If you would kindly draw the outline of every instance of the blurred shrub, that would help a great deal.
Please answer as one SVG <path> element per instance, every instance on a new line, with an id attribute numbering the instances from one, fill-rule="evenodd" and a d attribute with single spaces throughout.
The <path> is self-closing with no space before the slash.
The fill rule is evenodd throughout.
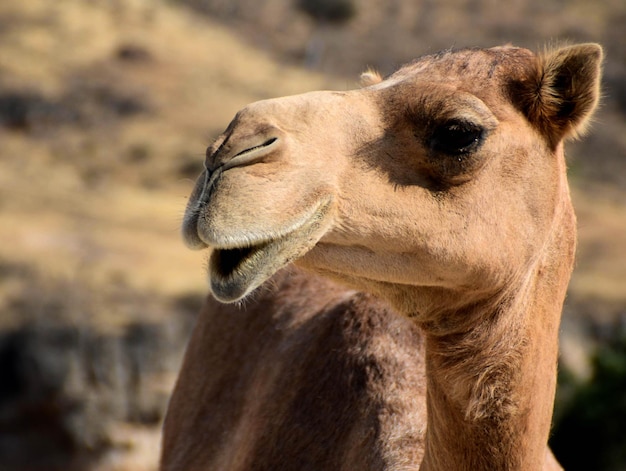
<path id="1" fill-rule="evenodd" d="M 38 93 L 31 91 L 18 90 L 16 91 L 2 91 L 0 94 L 0 125 L 7 128 L 15 130 L 26 131 L 30 130 L 34 124 L 44 121 L 64 121 L 75 119 L 75 114 L 74 110 L 64 110 L 57 104 L 46 99 Z"/>
<path id="2" fill-rule="evenodd" d="M 126 118 L 151 111 L 151 107 L 144 98 L 113 87 L 105 83 L 99 84 L 86 79 L 78 78 L 73 81 L 67 91 L 61 96 L 53 99 L 45 97 L 37 92 L 28 90 L 0 90 L 0 126 L 11 130 L 29 132 L 35 130 L 40 130 L 54 128 L 60 125 L 90 126 L 94 127 L 102 124 L 107 121 L 117 121 L 121 118 Z"/>
<path id="3" fill-rule="evenodd" d="M 607 339 L 598 349 L 592 361 L 593 373 L 589 382 L 578 383 L 566 372 L 560 376 L 560 388 L 571 389 L 569 399 L 566 398 L 556 419 L 553 436 L 550 443 L 555 454 L 566 470 L 623 471 L 626 467 L 626 434 L 623 427 L 626 422 L 626 325 L 616 326 Z"/>
<path id="4" fill-rule="evenodd" d="M 117 48 L 116 54 L 116 58 L 121 61 L 128 62 L 151 62 L 153 59 L 152 53 L 146 48 L 136 44 L 130 43 L 126 43 Z"/>
<path id="5" fill-rule="evenodd" d="M 120 280 L 108 278 L 104 287 L 91 280 L 87 270 L 72 280 L 50 278 L 25 265 L 4 263 L 0 259 L 0 288 L 10 285 L 16 288 L 0 300 L 3 322 L 0 326 L 0 471 L 83 471 L 90 468 L 106 453 L 127 447 L 126 443 L 118 441 L 116 424 L 122 423 L 156 427 L 163 417 L 169 392 L 163 380 L 175 374 L 200 301 L 191 295 L 176 299 L 164 299 L 153 293 L 138 292 Z M 149 320 L 144 312 L 155 313 L 160 309 L 165 312 Z M 121 314 L 127 321 L 121 324 L 109 319 Z"/>

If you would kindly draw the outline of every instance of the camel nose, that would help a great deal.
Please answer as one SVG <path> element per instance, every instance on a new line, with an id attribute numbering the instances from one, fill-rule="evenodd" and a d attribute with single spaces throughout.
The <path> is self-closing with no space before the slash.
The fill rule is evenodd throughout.
<path id="1" fill-rule="evenodd" d="M 251 165 L 258 162 L 278 148 L 280 141 L 277 133 L 272 133 L 265 132 L 255 135 L 236 139 L 231 136 L 225 140 L 223 144 L 214 152 L 208 151 L 205 162 L 205 166 L 208 172 L 212 173 L 217 170 L 225 171 L 231 168 Z"/>

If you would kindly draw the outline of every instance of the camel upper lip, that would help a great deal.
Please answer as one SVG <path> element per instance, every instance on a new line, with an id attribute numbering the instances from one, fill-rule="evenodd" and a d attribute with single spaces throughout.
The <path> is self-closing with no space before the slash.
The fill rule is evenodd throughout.
<path id="1" fill-rule="evenodd" d="M 321 201 L 299 217 L 288 224 L 277 230 L 265 233 L 231 235 L 223 231 L 207 230 L 201 230 L 195 221 L 198 236 L 206 246 L 218 250 L 241 249 L 262 245 L 285 238 L 294 233 L 304 226 L 313 219 L 328 205 L 328 201 Z"/>
<path id="2" fill-rule="evenodd" d="M 212 161 L 213 157 L 209 158 L 205 161 L 205 171 L 201 177 L 202 182 L 198 181 L 186 210 L 183 222 L 183 240 L 190 249 L 199 250 L 216 245 L 225 244 L 225 248 L 235 247 L 241 245 L 240 241 L 231 242 L 218 240 L 216 244 L 206 240 L 198 229 L 198 223 L 200 215 L 204 209 L 215 181 L 227 170 L 254 164 L 274 151 L 279 142 L 279 137 L 270 136 L 262 139 L 257 139 L 258 144 L 253 141 L 248 143 L 230 159 L 218 162 Z M 251 240 L 246 242 L 251 245 L 258 241 Z"/>

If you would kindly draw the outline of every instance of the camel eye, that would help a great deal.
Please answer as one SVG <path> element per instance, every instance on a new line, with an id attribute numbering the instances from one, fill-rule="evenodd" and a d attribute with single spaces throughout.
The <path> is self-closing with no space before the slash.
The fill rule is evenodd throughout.
<path id="1" fill-rule="evenodd" d="M 467 154 L 476 150 L 482 141 L 484 133 L 484 129 L 476 124 L 468 122 L 455 120 L 444 123 L 436 128 L 430 139 L 430 147 L 434 152 L 455 156 Z"/>

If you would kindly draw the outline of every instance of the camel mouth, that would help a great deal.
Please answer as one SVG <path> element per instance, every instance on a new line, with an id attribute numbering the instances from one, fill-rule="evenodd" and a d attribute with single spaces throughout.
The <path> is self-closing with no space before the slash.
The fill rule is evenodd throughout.
<path id="1" fill-rule="evenodd" d="M 208 268 L 210 285 L 213 294 L 219 301 L 228 303 L 238 301 L 246 296 L 269 278 L 277 271 L 309 251 L 317 242 L 321 238 L 323 231 L 322 227 L 330 206 L 330 200 L 319 205 L 313 213 L 289 232 L 269 240 L 265 239 L 257 243 L 243 245 L 239 247 L 214 247 L 209 258 Z"/>
<path id="2" fill-rule="evenodd" d="M 256 287 L 255 279 L 260 276 L 263 269 L 280 250 L 281 241 L 271 241 L 260 244 L 241 248 L 214 249 L 209 260 L 209 274 L 211 289 L 216 298 L 223 302 L 232 302 L 241 299 Z"/>
<path id="3" fill-rule="evenodd" d="M 213 254 L 213 266 L 215 273 L 224 278 L 231 276 L 236 271 L 242 267 L 246 262 L 250 262 L 250 258 L 262 248 L 258 246 L 256 247 L 251 247 L 216 250 Z"/>

